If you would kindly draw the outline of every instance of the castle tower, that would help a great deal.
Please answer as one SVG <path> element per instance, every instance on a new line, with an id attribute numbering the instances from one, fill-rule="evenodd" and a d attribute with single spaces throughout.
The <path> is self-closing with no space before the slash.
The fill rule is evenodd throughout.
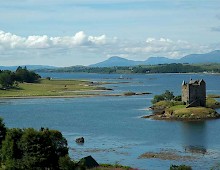
<path id="1" fill-rule="evenodd" d="M 182 86 L 182 101 L 186 103 L 186 104 L 190 106 L 188 107 L 193 106 L 201 106 L 205 107 L 206 105 L 206 84 L 204 80 L 203 79 L 199 80 L 192 80 L 192 79 L 188 82 L 190 83 L 185 83 L 187 82 L 183 81 Z"/>

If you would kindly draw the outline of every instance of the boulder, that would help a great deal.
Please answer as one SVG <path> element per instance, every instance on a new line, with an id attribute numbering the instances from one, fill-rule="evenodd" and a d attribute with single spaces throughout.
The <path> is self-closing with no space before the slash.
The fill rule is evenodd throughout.
<path id="1" fill-rule="evenodd" d="M 99 165 L 96 161 L 92 156 L 88 156 L 83 158 L 78 162 L 78 165 L 82 165 L 86 167 L 88 169 L 94 168 L 99 166 Z"/>
<path id="2" fill-rule="evenodd" d="M 84 138 L 82 137 L 78 138 L 74 141 L 77 143 L 82 143 L 80 144 L 84 143 Z"/>

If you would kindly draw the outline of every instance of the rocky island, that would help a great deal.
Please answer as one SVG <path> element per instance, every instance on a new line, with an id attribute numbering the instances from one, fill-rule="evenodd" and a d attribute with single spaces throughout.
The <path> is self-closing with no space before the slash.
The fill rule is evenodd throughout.
<path id="1" fill-rule="evenodd" d="M 220 107 L 220 102 L 219 102 L 215 99 L 217 95 L 210 95 L 206 97 L 206 85 L 204 80 L 190 80 L 189 84 L 184 81 L 183 80 L 182 87 L 182 96 L 175 96 L 174 97 L 173 92 L 167 91 L 161 95 L 156 95 L 152 101 L 153 105 L 149 109 L 153 110 L 153 114 L 144 116 L 141 118 L 150 118 L 158 120 L 174 120 L 193 121 L 197 121 L 211 119 L 215 119 L 220 118 L 220 114 L 217 113 L 215 109 Z"/>

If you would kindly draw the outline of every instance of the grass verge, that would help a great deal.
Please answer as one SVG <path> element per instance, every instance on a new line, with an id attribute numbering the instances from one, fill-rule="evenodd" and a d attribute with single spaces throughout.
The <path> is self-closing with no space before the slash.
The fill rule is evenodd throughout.
<path id="1" fill-rule="evenodd" d="M 6 90 L 0 90 L 0 97 L 25 97 L 44 96 L 68 96 L 87 95 L 91 93 L 91 91 L 99 90 L 99 86 L 96 86 L 91 83 L 92 82 L 80 80 L 51 80 L 43 79 L 38 83 L 20 83 L 19 82 L 18 87 Z M 102 90 L 104 90 L 103 87 Z"/>

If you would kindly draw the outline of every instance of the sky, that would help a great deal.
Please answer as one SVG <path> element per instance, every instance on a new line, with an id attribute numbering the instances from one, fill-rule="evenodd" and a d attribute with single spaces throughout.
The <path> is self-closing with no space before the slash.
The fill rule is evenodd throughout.
<path id="1" fill-rule="evenodd" d="M 180 58 L 188 54 L 201 53 L 206 53 L 211 51 L 220 49 L 220 0 L 91 0 L 6 0 L 0 0 L 0 66 L 27 65 L 44 65 L 59 66 L 90 65 L 105 60 L 112 56 L 117 56 L 133 60 L 145 60 L 150 57 L 154 57 L 163 56 L 169 58 Z"/>

